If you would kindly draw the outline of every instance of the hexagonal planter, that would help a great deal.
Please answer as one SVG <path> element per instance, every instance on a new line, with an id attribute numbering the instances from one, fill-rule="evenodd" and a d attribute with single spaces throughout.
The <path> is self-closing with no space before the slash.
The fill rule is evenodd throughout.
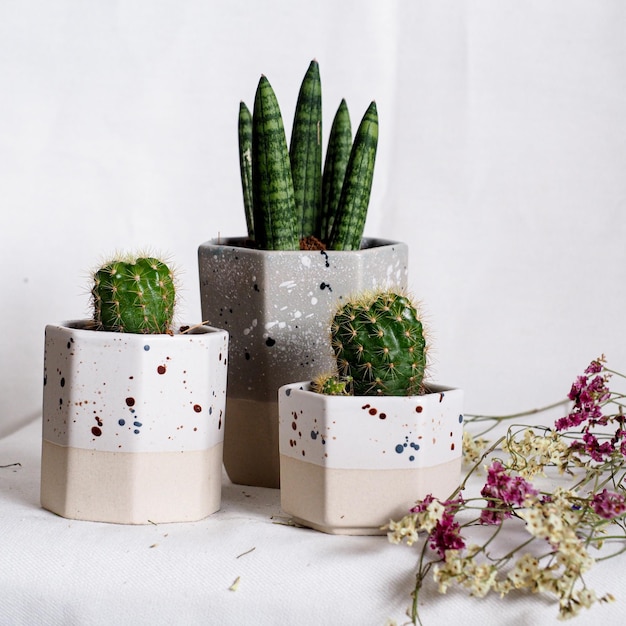
<path id="1" fill-rule="evenodd" d="M 221 497 L 222 456 L 227 369 L 228 332 L 201 325 L 184 334 L 159 334 L 147 335 L 89 330 L 90 321 L 81 320 L 46 326 L 45 339 L 41 505 L 60 516 L 74 519 L 135 524 L 199 520 L 219 509 Z"/>
<path id="2" fill-rule="evenodd" d="M 310 391 L 309 382 L 284 385 L 279 392 L 280 422 L 281 508 L 298 523 L 327 533 L 340 534 L 382 534 L 383 525 L 406 514 L 416 501 L 431 493 L 436 497 L 447 498 L 458 485 L 461 477 L 463 419 L 462 409 L 463 391 L 430 384 L 428 394 L 417 396 L 327 396 Z"/>
<path id="3" fill-rule="evenodd" d="M 224 455 L 224 463 L 230 479 L 235 483 L 271 487 L 279 487 L 278 416 L 277 394 L 280 386 L 298 380 L 310 379 L 331 367 L 333 362 L 327 327 L 340 300 L 365 290 L 388 287 L 402 288 L 407 286 L 408 247 L 403 243 L 379 239 L 364 239 L 362 249 L 357 251 L 268 251 L 246 248 L 244 237 L 210 241 L 199 246 L 199 270 L 203 319 L 230 332 L 230 356 Z"/>

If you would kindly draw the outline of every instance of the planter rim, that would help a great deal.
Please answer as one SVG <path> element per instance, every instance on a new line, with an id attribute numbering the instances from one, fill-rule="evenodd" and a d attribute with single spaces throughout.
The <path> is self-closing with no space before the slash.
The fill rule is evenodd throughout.
<path id="1" fill-rule="evenodd" d="M 226 330 L 205 324 L 189 324 L 190 330 L 184 333 L 177 330 L 171 335 L 167 333 L 130 333 L 111 331 L 97 330 L 91 326 L 94 320 L 88 319 L 72 319 L 47 324 L 47 326 L 65 329 L 82 333 L 95 333 L 103 338 L 107 338 L 124 336 L 126 338 L 136 337 L 144 341 L 148 339 L 152 341 L 157 340 L 171 340 L 180 337 L 203 335 L 207 334 L 218 333 L 222 334 L 227 332 Z M 176 324 L 179 328 L 186 324 Z"/>
<path id="2" fill-rule="evenodd" d="M 252 254 L 291 255 L 318 253 L 347 254 L 352 254 L 382 247 L 398 245 L 406 245 L 403 241 L 375 237 L 364 237 L 362 240 L 362 247 L 358 250 L 266 250 L 250 247 L 244 244 L 248 241 L 248 238 L 243 236 L 233 236 L 231 237 L 225 237 L 213 238 L 199 245 L 202 247 L 227 247 L 240 249 Z"/>
<path id="3" fill-rule="evenodd" d="M 364 395 L 360 396 L 356 395 L 348 396 L 334 396 L 311 391 L 311 380 L 294 382 L 281 386 L 280 393 L 286 392 L 288 390 L 294 390 L 318 397 L 334 398 L 341 399 L 360 399 L 360 401 L 369 401 L 384 398 L 389 399 L 396 398 L 400 400 L 408 398 L 419 398 L 434 394 L 443 392 L 462 391 L 461 387 L 447 385 L 443 385 L 438 383 L 430 383 L 424 384 L 426 391 L 425 393 L 411 396 L 387 396 L 383 395 L 379 396 Z"/>

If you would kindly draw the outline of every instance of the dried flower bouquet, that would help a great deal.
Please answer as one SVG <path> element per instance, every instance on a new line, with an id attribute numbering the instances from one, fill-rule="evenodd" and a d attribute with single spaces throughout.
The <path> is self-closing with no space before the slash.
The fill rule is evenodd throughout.
<path id="1" fill-rule="evenodd" d="M 598 561 L 619 555 L 626 550 L 626 418 L 623 413 L 625 395 L 609 388 L 610 377 L 623 381 L 624 375 L 608 368 L 604 356 L 592 362 L 573 384 L 569 394 L 571 410 L 551 426 L 511 424 L 504 435 L 491 444 L 484 435 L 501 423 L 538 412 L 501 417 L 465 416 L 468 424 L 487 424 L 486 428 L 473 436 L 467 430 L 464 434 L 464 460 L 470 467 L 462 483 L 446 501 L 429 496 L 418 502 L 405 517 L 386 526 L 391 543 L 419 544 L 419 559 L 412 604 L 409 614 L 414 624 L 421 623 L 418 604 L 422 587 L 430 573 L 443 594 L 453 585 L 467 589 L 472 596 L 481 597 L 493 592 L 503 597 L 512 592 L 531 592 L 551 595 L 557 599 L 560 619 L 572 618 L 584 607 L 613 600 L 611 593 L 599 595 L 585 584 L 584 575 Z M 479 496 L 468 497 L 465 492 L 469 478 L 482 471 L 487 474 Z"/>

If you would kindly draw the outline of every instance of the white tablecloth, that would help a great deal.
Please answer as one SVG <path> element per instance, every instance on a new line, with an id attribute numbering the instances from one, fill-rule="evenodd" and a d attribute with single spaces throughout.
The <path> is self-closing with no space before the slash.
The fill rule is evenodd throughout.
<path id="1" fill-rule="evenodd" d="M 0 465 L 22 464 L 0 469 L 0 625 L 164 624 L 250 624 L 381 625 L 405 622 L 416 562 L 417 550 L 389 544 L 386 537 L 354 537 L 334 536 L 286 525 L 277 490 L 234 485 L 224 478 L 221 511 L 198 523 L 128 526 L 66 520 L 44 510 L 39 506 L 40 423 L 36 421 L 0 440 Z M 523 595 L 477 600 L 455 589 L 441 596 L 430 583 L 423 592 L 420 612 L 425 625 L 441 626 L 462 621 L 464 626 L 493 624 L 519 626 L 557 623 L 557 607 L 545 597 Z M 592 607 L 573 622 L 579 626 L 623 624 L 626 619 L 625 556 L 596 565 L 587 578 L 588 584 L 599 592 L 613 592 L 616 603 Z M 236 590 L 229 589 L 238 578 Z"/>

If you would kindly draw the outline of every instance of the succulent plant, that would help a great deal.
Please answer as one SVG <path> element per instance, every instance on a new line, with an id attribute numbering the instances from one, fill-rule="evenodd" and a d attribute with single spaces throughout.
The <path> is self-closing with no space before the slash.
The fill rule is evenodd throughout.
<path id="1" fill-rule="evenodd" d="M 170 333 L 173 318 L 176 295 L 173 273 L 165 262 L 153 257 L 125 257 L 109 261 L 93 274 L 92 298 L 94 309 L 94 321 L 97 328 L 105 331 L 151 334 Z"/>
<path id="2" fill-rule="evenodd" d="M 256 91 L 253 112 L 241 101 L 239 112 L 239 158 L 248 236 L 262 250 L 292 250 L 313 247 L 341 250 L 360 249 L 371 191 L 378 137 L 378 116 L 375 101 L 370 104 L 360 124 L 353 142 L 349 112 L 345 100 L 341 101 L 332 124 L 326 155 L 322 169 L 322 101 L 319 65 L 314 59 L 310 64 L 301 85 L 296 106 L 290 144 L 288 149 L 282 116 L 276 96 L 267 78 L 262 75 Z"/>
<path id="3" fill-rule="evenodd" d="M 319 377 L 313 383 L 313 390 L 332 395 L 346 395 L 346 389 L 356 396 L 387 395 L 416 395 L 422 392 L 422 383 L 426 366 L 426 345 L 422 324 L 416 307 L 407 296 L 390 291 L 384 291 L 354 299 L 342 305 L 333 318 L 331 325 L 331 343 L 337 363 L 337 374 Z"/>

